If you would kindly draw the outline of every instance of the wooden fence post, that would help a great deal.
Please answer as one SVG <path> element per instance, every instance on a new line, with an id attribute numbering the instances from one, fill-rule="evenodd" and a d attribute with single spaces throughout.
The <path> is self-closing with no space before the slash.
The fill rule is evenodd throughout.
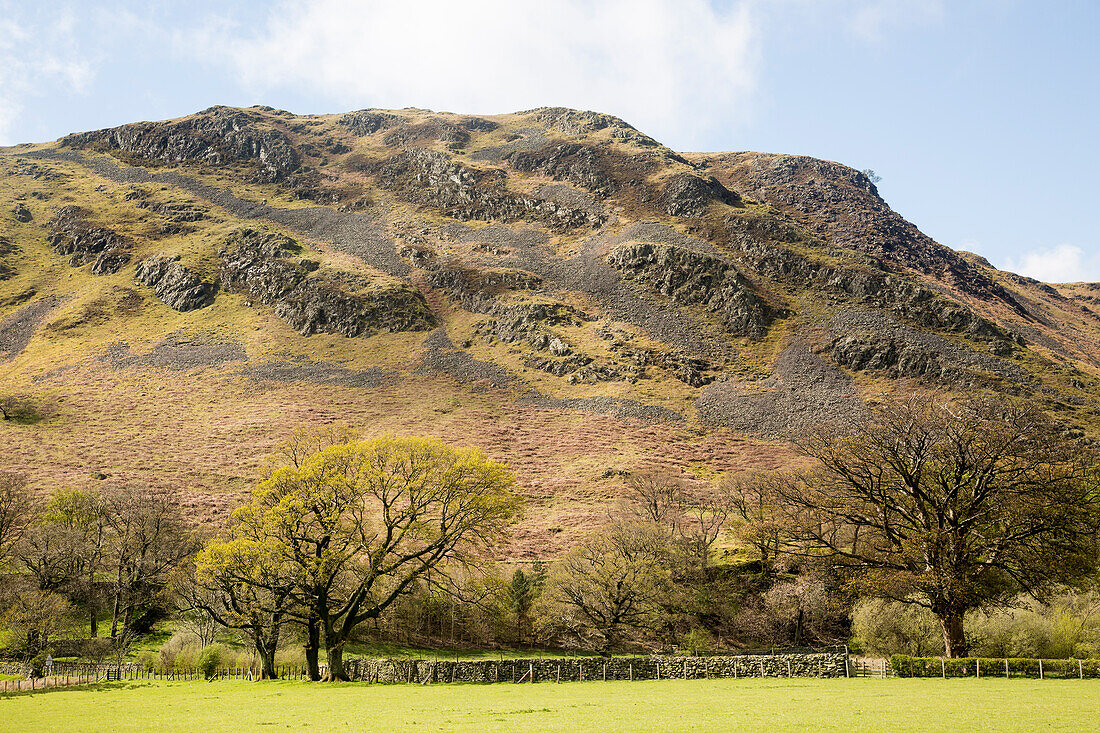
<path id="1" fill-rule="evenodd" d="M 1005 665 L 1006 679 L 1010 679 L 1009 666 L 1009 662 L 1007 658 L 1005 660 Z"/>
<path id="2" fill-rule="evenodd" d="M 941 656 L 941 674 L 944 680 L 945 678 L 946 680 L 945 664 L 945 660 Z"/>
<path id="3" fill-rule="evenodd" d="M 1079 678 L 1083 680 L 1083 663 L 1080 659 L 1076 661 L 1078 661 L 1079 669 Z"/>
<path id="4" fill-rule="evenodd" d="M 1044 675 L 1043 668 L 1042 659 L 1039 659 L 1039 666 L 1040 680 L 1044 679 Z"/>
<path id="5" fill-rule="evenodd" d="M 976 679 L 980 679 L 980 659 L 976 659 Z"/>

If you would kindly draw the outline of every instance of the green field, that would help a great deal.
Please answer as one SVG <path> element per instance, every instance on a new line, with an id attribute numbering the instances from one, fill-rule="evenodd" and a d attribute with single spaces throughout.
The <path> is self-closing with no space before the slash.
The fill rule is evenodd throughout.
<path id="1" fill-rule="evenodd" d="M 0 699 L 0 728 L 16 731 L 242 731 L 248 730 L 371 731 L 475 730 L 479 731 L 548 730 L 650 731 L 762 730 L 771 731 L 871 730 L 878 731 L 1095 731 L 1100 722 L 1100 681 L 855 679 L 851 680 L 711 680 L 512 685 L 371 686 L 360 684 L 325 685 L 296 682 L 127 682 L 82 689 L 72 688 Z"/>

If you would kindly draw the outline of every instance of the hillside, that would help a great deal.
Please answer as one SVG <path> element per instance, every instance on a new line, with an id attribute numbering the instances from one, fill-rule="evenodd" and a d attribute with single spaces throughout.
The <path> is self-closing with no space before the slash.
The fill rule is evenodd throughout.
<path id="1" fill-rule="evenodd" d="M 797 459 L 785 440 L 798 430 L 861 409 L 867 400 L 914 389 L 985 390 L 1032 397 L 1075 429 L 1100 436 L 1100 284 L 1049 285 L 994 268 L 980 257 L 941 246 L 890 209 L 866 175 L 842 165 L 804 157 L 745 152 L 678 154 L 615 117 L 553 107 L 485 118 L 412 109 L 301 117 L 266 107 L 215 107 L 185 118 L 70 135 L 54 143 L 0 149 L 0 391 L 36 402 L 40 418 L 0 423 L 4 468 L 26 472 L 39 487 L 125 481 L 181 489 L 198 517 L 219 520 L 247 491 L 264 456 L 298 427 L 336 425 L 377 432 L 423 433 L 478 447 L 513 466 L 530 507 L 509 551 L 513 556 L 549 556 L 600 519 L 621 492 L 625 473 L 658 465 L 705 481 L 728 472 L 780 467 Z"/>

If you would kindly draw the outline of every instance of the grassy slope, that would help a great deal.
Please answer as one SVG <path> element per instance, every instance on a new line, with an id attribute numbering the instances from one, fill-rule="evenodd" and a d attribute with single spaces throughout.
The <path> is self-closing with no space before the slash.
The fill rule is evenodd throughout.
<path id="1" fill-rule="evenodd" d="M 518 730 L 686 731 L 723 730 L 816 731 L 884 730 L 889 731 L 1075 731 L 1091 729 L 1100 713 L 1100 681 L 975 680 L 852 680 L 717 680 L 580 683 L 556 685 L 466 685 L 410 686 L 320 685 L 296 682 L 256 683 L 239 682 L 127 683 L 87 689 L 71 689 L 0 699 L 0 717 L 7 729 L 26 731 L 157 731 L 306 729 L 317 731 L 356 730 L 422 731 L 427 730 L 513 731 Z"/>
<path id="2" fill-rule="evenodd" d="M 132 280 L 133 263 L 160 251 L 182 254 L 183 262 L 212 280 L 216 275 L 215 247 L 227 233 L 250 222 L 177 188 L 142 184 L 153 200 L 192 203 L 210 209 L 190 233 L 165 237 L 155 234 L 161 218 L 125 198 L 130 189 L 68 162 L 37 160 L 37 167 L 62 175 L 53 181 L 9 174 L 0 190 L 0 217 L 6 217 L 20 194 L 35 217 L 28 225 L 0 219 L 3 233 L 23 250 L 14 261 L 18 276 L 0 284 L 0 298 L 31 291 L 62 294 L 64 301 L 48 315 L 23 353 L 0 365 L 5 391 L 32 395 L 49 405 L 51 417 L 34 425 L 0 424 L 0 441 L 8 448 L 1 467 L 27 473 L 40 489 L 96 484 L 95 473 L 107 473 L 110 479 L 180 489 L 197 514 L 220 520 L 245 494 L 263 457 L 296 429 L 338 423 L 371 434 L 390 432 L 424 434 L 478 447 L 513 466 L 531 508 L 510 549 L 529 558 L 553 554 L 577 532 L 600 522 L 621 492 L 622 480 L 615 472 L 652 464 L 680 466 L 704 479 L 723 471 L 773 468 L 789 460 L 790 450 L 775 444 L 745 439 L 723 430 L 703 435 L 690 426 L 654 426 L 579 412 L 542 410 L 513 403 L 518 391 L 457 384 L 445 375 L 415 375 L 425 333 L 385 334 L 355 339 L 325 334 L 302 338 L 265 307 L 246 307 L 244 296 L 221 293 L 212 307 L 181 315 Z M 104 356 L 111 344 L 125 343 L 136 356 L 146 354 L 169 336 L 243 345 L 251 365 L 300 358 L 336 364 L 354 370 L 377 366 L 398 373 L 395 383 L 372 389 L 294 382 L 258 381 L 241 376 L 242 362 L 182 370 L 136 365 L 119 369 Z M 131 263 L 115 275 L 95 276 L 86 267 L 72 268 L 46 244 L 51 212 L 68 203 L 91 209 L 93 220 L 126 235 L 134 244 Z M 546 396 L 618 396 L 667 407 L 692 418 L 694 391 L 662 373 L 636 384 L 568 385 L 564 379 L 524 368 L 513 346 L 476 341 L 470 351 L 473 357 L 502 364 Z M 570 341 L 599 356 L 608 355 L 596 321 L 567 330 Z M 477 318 L 455 307 L 442 310 L 448 333 L 456 343 L 468 337 Z M 352 269 L 347 256 L 326 248 L 302 253 L 343 269 Z M 0 174 L 15 167 L 16 151 L 0 155 Z M 0 319 L 19 309 L 20 303 L 0 308 Z M 270 193 L 262 188 L 250 193 L 254 199 Z M 188 173 L 213 179 L 214 173 Z"/>
<path id="3" fill-rule="evenodd" d="M 514 555 L 549 557 L 582 530 L 600 522 L 622 491 L 622 479 L 614 473 L 647 465 L 681 467 L 703 479 L 728 471 L 774 468 L 789 463 L 794 455 L 787 447 L 722 431 L 702 432 L 693 425 L 696 392 L 659 369 L 639 381 L 570 386 L 565 379 L 522 367 L 520 347 L 475 339 L 467 351 L 474 357 L 504 366 L 541 393 L 553 397 L 617 396 L 678 411 L 688 419 L 684 425 L 648 425 L 578 412 L 538 410 L 513 403 L 518 391 L 457 384 L 447 376 L 415 374 L 425 334 L 382 334 L 357 340 L 328 335 L 301 337 L 266 308 L 245 306 L 245 297 L 221 293 L 212 307 L 186 314 L 175 313 L 132 279 L 133 262 L 114 276 L 96 277 L 85 268 L 72 268 L 46 245 L 47 221 L 57 207 L 73 202 L 93 210 L 93 218 L 134 240 L 133 263 L 161 250 L 181 254 L 184 264 L 215 277 L 217 243 L 238 225 L 255 225 L 173 186 L 144 185 L 156 202 L 190 202 L 210 208 L 210 215 L 186 235 L 165 237 L 155 233 L 161 219 L 124 198 L 130 188 L 99 177 L 75 163 L 39 160 L 36 165 L 68 177 L 54 181 L 9 174 L 20 151 L 8 148 L 0 158 L 0 231 L 23 250 L 14 261 L 19 275 L 0 285 L 0 319 L 19 307 L 12 298 L 33 289 L 67 298 L 48 316 L 23 354 L 0 365 L 0 383 L 10 392 L 32 394 L 52 404 L 54 416 L 35 425 L 0 424 L 0 443 L 8 447 L 0 467 L 27 472 L 42 491 L 60 485 L 91 485 L 95 471 L 110 474 L 111 479 L 181 489 L 198 514 L 218 519 L 247 492 L 261 458 L 295 429 L 337 423 L 373 434 L 382 432 L 421 433 L 479 447 L 512 465 L 532 506 L 510 549 Z M 397 382 L 374 388 L 260 381 L 241 376 L 241 362 L 177 371 L 147 366 L 116 368 L 103 356 L 111 343 L 126 342 L 134 354 L 144 354 L 169 336 L 240 343 L 253 366 L 301 357 L 354 369 L 380 367 L 398 374 Z M 1053 317 L 1040 329 L 1057 336 L 1060 323 L 1072 321 L 1085 336 L 1072 339 L 1081 351 L 1061 358 L 1067 371 L 1044 376 L 1074 394 L 1095 394 L 1099 384 L 1089 360 L 1097 343 L 1096 315 L 1032 289 Z M 792 334 L 829 310 L 814 293 L 778 292 L 800 315 L 780 321 L 762 341 L 732 340 L 740 356 L 728 369 L 739 378 L 764 377 Z M 304 206 L 276 187 L 245 184 L 234 171 L 188 168 L 185 173 L 244 197 L 286 208 Z M 596 329 L 605 324 L 633 334 L 638 344 L 654 346 L 638 328 L 615 322 L 595 321 L 557 330 L 581 351 L 605 360 L 612 356 Z M 384 191 L 368 192 L 385 204 L 389 229 L 400 242 L 400 233 L 443 222 L 444 218 L 400 204 Z M 454 307 L 439 293 L 430 296 L 455 344 L 466 340 L 482 317 Z M 361 153 L 384 153 L 377 138 L 353 138 L 328 115 L 307 120 Z M 307 255 L 338 269 L 369 269 L 320 243 L 306 241 Z M 505 115 L 498 130 L 476 134 L 477 146 L 503 142 L 520 122 Z M 861 373 L 856 381 L 864 395 L 899 389 L 894 381 Z M 793 242 L 791 248 L 827 261 L 851 265 L 850 256 Z M 1092 399 L 1060 405 L 1085 424 L 1097 419 Z M 8 213 L 21 193 L 35 216 L 31 224 L 16 224 Z M 533 174 L 509 174 L 509 185 L 518 191 L 549 180 Z M 345 175 L 338 155 L 310 162 L 333 175 Z M 554 236 L 550 246 L 562 253 L 574 251 L 576 238 Z M 599 311 L 579 293 L 558 293 L 588 312 Z M 684 230 L 684 223 L 653 210 L 645 217 Z M 769 217 L 767 207 L 750 204 L 738 216 Z M 399 114 L 417 123 L 429 117 L 412 109 Z M 1045 369 L 1033 356 L 1024 368 Z"/>

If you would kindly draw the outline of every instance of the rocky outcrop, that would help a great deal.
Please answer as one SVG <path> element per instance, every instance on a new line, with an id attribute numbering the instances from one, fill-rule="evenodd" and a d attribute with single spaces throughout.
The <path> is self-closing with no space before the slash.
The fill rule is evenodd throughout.
<path id="1" fill-rule="evenodd" d="M 665 182 L 662 189 L 662 196 L 666 213 L 672 216 L 684 216 L 691 217 L 700 216 L 706 212 L 710 202 L 716 202 L 734 206 L 740 203 L 739 196 L 725 187 L 713 177 L 705 179 L 689 173 L 680 173 L 669 177 Z"/>
<path id="2" fill-rule="evenodd" d="M 612 139 L 628 141 L 641 147 L 654 147 L 660 144 L 620 118 L 603 113 L 558 107 L 545 107 L 518 113 L 527 117 L 528 121 L 544 128 L 549 131 L 558 132 L 572 136 L 585 135 L 609 129 Z"/>
<path id="3" fill-rule="evenodd" d="M 608 263 L 630 278 L 680 305 L 700 305 L 719 316 L 730 335 L 759 338 L 765 334 L 769 325 L 782 313 L 769 305 L 756 291 L 754 286 L 730 261 L 676 246 L 647 243 L 628 243 L 615 248 L 607 257 Z"/>
<path id="4" fill-rule="evenodd" d="M 181 264 L 179 255 L 159 254 L 144 260 L 137 265 L 135 278 L 137 282 L 153 288 L 159 299 L 173 309 L 183 312 L 194 310 L 210 305 L 214 299 L 214 285 L 203 280 L 198 274 Z"/>
<path id="5" fill-rule="evenodd" d="M 546 327 L 581 325 L 589 320 L 587 315 L 573 307 L 562 303 L 548 302 L 520 302 L 522 303 L 500 304 L 488 311 L 491 318 L 479 324 L 475 333 L 484 337 L 498 340 L 507 343 L 525 342 L 534 348 L 541 350 L 549 348 L 553 335 L 546 331 Z"/>
<path id="6" fill-rule="evenodd" d="M 988 300 L 1000 300 L 1025 317 L 1032 317 L 1010 292 L 955 251 L 938 244 L 888 206 L 867 174 L 837 163 L 801 156 L 746 153 L 725 153 L 705 161 L 718 178 L 742 193 L 769 204 L 823 236 L 829 242 L 909 267 L 942 280 L 969 294 Z"/>
<path id="7" fill-rule="evenodd" d="M 339 118 L 338 123 L 346 128 L 356 136 L 365 136 L 373 134 L 381 130 L 398 124 L 401 120 L 398 116 L 388 113 L 368 109 L 351 112 L 343 115 Z"/>
<path id="8" fill-rule="evenodd" d="M 838 311 L 828 325 L 834 335 L 826 350 L 835 362 L 853 371 L 873 371 L 891 378 L 919 379 L 933 384 L 981 388 L 1031 389 L 1032 378 L 1018 365 L 997 357 L 1007 355 L 1012 349 L 1006 342 L 992 341 L 984 353 L 965 347 L 935 334 L 909 327 L 893 320 L 881 312 L 854 309 Z"/>
<path id="9" fill-rule="evenodd" d="M 507 153 L 502 159 L 517 171 L 536 173 L 583 188 L 600 198 L 607 198 L 621 187 L 615 177 L 602 162 L 601 157 L 592 147 L 575 143 L 563 143 L 544 147 L 536 150 L 519 150 Z"/>
<path id="10" fill-rule="evenodd" d="M 727 223 L 731 244 L 739 248 L 743 255 L 742 260 L 753 272 L 796 288 L 830 293 L 851 299 L 854 303 L 879 308 L 915 325 L 940 331 L 960 334 L 984 342 L 999 341 L 1006 345 L 998 348 L 1011 350 L 1011 343 L 1018 340 L 987 319 L 980 316 L 965 306 L 909 279 L 873 268 L 855 268 L 813 261 L 787 248 L 767 241 L 769 237 L 754 224 L 733 216 Z"/>
<path id="11" fill-rule="evenodd" d="M 332 272 L 320 269 L 318 263 L 297 256 L 301 249 L 295 241 L 285 236 L 245 228 L 230 236 L 218 251 L 221 258 L 221 285 L 227 292 L 244 292 L 260 303 L 273 306 L 276 314 L 303 335 L 325 332 L 351 337 L 369 335 L 378 331 L 427 331 L 435 325 L 435 319 L 421 294 L 403 284 L 377 284 L 362 276 L 345 272 Z"/>
<path id="12" fill-rule="evenodd" d="M 22 202 L 18 202 L 15 206 L 12 211 L 13 216 L 18 223 L 27 223 L 33 220 L 33 216 L 31 212 Z"/>
<path id="13" fill-rule="evenodd" d="M 542 283 L 542 278 L 532 273 L 523 270 L 502 268 L 492 268 L 482 269 L 452 263 L 428 272 L 426 279 L 431 287 L 446 291 L 466 309 L 472 312 L 485 312 L 490 309 L 498 296 L 506 292 L 538 289 Z M 411 257 L 414 261 L 425 259 L 422 257 Z"/>
<path id="14" fill-rule="evenodd" d="M 78 206 L 65 206 L 56 211 L 50 222 L 49 244 L 59 254 L 69 256 L 70 266 L 77 267 L 92 263 L 91 271 L 95 274 L 114 274 L 129 261 L 129 244 L 123 237 L 108 229 L 92 225 L 87 221 L 88 211 Z"/>
<path id="15" fill-rule="evenodd" d="M 259 182 L 281 181 L 300 166 L 299 155 L 285 134 L 267 124 L 261 115 L 243 110 L 220 107 L 212 107 L 191 117 L 176 121 L 135 123 L 97 131 L 70 135 L 62 139 L 62 144 L 72 148 L 104 151 L 149 164 L 203 163 L 213 165 L 244 163 L 256 167 L 255 180 Z"/>
<path id="16" fill-rule="evenodd" d="M 551 200 L 513 194 L 506 189 L 504 172 L 498 169 L 481 170 L 462 166 L 445 153 L 421 148 L 412 148 L 369 167 L 382 184 L 412 202 L 438 209 L 444 214 L 464 221 L 475 220 L 508 222 L 525 219 L 541 222 L 555 230 L 567 230 L 585 226 L 598 226 L 604 218 L 584 208 L 568 206 Z"/>

